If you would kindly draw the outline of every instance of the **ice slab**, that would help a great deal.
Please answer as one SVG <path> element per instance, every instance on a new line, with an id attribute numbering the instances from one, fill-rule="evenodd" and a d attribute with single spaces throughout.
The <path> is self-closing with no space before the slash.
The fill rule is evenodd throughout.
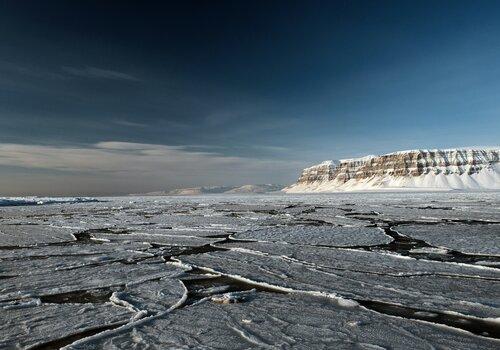
<path id="1" fill-rule="evenodd" d="M 485 255 L 500 255 L 500 246 L 498 242 L 500 238 L 500 225 L 494 224 L 484 225 L 480 224 L 470 225 L 457 224 L 453 225 L 447 224 L 448 225 L 441 224 L 437 225 L 404 225 L 396 226 L 395 230 L 400 233 L 426 242 L 432 245 L 451 249 L 465 253 Z"/>
<path id="2" fill-rule="evenodd" d="M 120 262 L 127 263 L 131 263 L 154 256 L 149 253 L 137 251 L 121 250 L 117 250 L 113 252 L 103 253 L 96 251 L 92 253 L 76 255 L 63 256 L 59 255 L 45 256 L 35 256 L 25 257 L 17 256 L 16 259 L 8 259 L 0 260 L 0 275 L 15 275 L 19 274 L 24 276 L 40 274 L 49 274 L 55 271 L 73 270 L 85 267 L 97 266 Z"/>
<path id="3" fill-rule="evenodd" d="M 188 228 L 186 229 L 173 229 L 151 228 L 143 228 L 139 229 L 133 229 L 131 233 L 136 233 L 152 235 L 178 236 L 189 236 L 194 237 L 209 238 L 212 236 L 221 236 L 225 234 L 230 234 L 224 230 L 212 229 L 192 229 Z"/>
<path id="4" fill-rule="evenodd" d="M 84 341 L 68 347 L 68 349 L 93 349 L 97 348 L 116 349 L 136 348 L 171 349 L 265 349 L 419 349 L 441 348 L 462 349 L 491 349 L 497 347 L 499 342 L 428 323 L 381 315 L 358 306 L 343 306 L 333 299 L 295 295 L 282 295 L 266 293 L 257 293 L 241 303 L 218 303 L 206 300 L 196 305 L 176 310 L 165 317 L 157 319 L 125 332 L 113 332 L 101 339 Z"/>
<path id="5" fill-rule="evenodd" d="M 230 231 L 241 231 L 258 228 L 262 226 L 276 224 L 277 222 L 275 218 L 268 218 L 268 216 L 255 216 L 250 218 L 226 215 L 222 216 L 218 215 L 206 215 L 202 216 L 186 215 L 161 215 L 150 218 L 159 226 L 170 227 L 174 229 L 193 229 L 195 228 L 207 230 L 217 230 L 225 232 Z"/>
<path id="6" fill-rule="evenodd" d="M 380 213 L 380 218 L 389 221 L 434 221 L 451 220 L 455 221 L 470 220 L 493 222 L 498 222 L 499 220 L 498 214 L 493 213 L 489 211 L 483 211 L 478 207 L 462 207 L 435 205 L 423 205 L 411 206 L 398 204 L 396 205 L 378 205 L 373 207 L 376 211 Z"/>
<path id="7" fill-rule="evenodd" d="M 229 249 L 266 254 L 280 257 L 291 262 L 295 261 L 309 264 L 313 267 L 323 267 L 338 270 L 343 270 L 357 272 L 364 272 L 372 274 L 382 274 L 398 276 L 410 276 L 422 274 L 434 274 L 464 276 L 481 278 L 500 279 L 500 270 L 466 264 L 446 263 L 424 260 L 418 260 L 389 253 L 349 249 L 311 246 L 307 245 L 292 245 L 281 242 L 277 243 L 263 242 L 235 242 L 215 245 Z"/>
<path id="8" fill-rule="evenodd" d="M 277 253 L 276 255 L 246 250 L 233 250 L 229 251 L 219 251 L 179 257 L 181 262 L 198 267 L 205 267 L 213 271 L 271 285 L 298 290 L 332 293 L 350 299 L 374 300 L 405 305 L 411 307 L 440 311 L 452 311 L 482 317 L 500 317 L 500 305 L 497 292 L 500 286 L 500 281 L 496 279 L 469 278 L 469 276 L 450 276 L 431 273 L 417 272 L 406 276 L 397 274 L 369 273 L 362 271 L 339 270 L 334 267 L 320 266 L 297 260 L 290 259 Z"/>
<path id="9" fill-rule="evenodd" d="M 0 259 L 7 260 L 11 260 L 36 259 L 36 258 L 40 259 L 52 256 L 75 256 L 98 255 L 112 255 L 117 252 L 124 251 L 145 251 L 151 246 L 140 242 L 122 242 L 113 243 L 103 242 L 100 244 L 63 244 L 45 245 L 22 247 L 17 247 L 13 246 L 0 252 Z"/>
<path id="10" fill-rule="evenodd" d="M 93 236 L 97 238 L 110 241 L 115 243 L 121 241 L 126 241 L 161 244 L 173 246 L 201 246 L 214 243 L 221 240 L 220 238 L 211 238 L 188 236 L 179 235 L 179 236 L 160 233 L 154 233 L 138 232 L 140 233 L 122 234 L 114 234 L 102 233 L 104 234 L 97 233 Z"/>
<path id="11" fill-rule="evenodd" d="M 366 246 L 384 244 L 391 242 L 392 238 L 384 233 L 381 229 L 374 227 L 346 227 L 324 226 L 283 226 L 279 227 L 274 227 L 253 231 L 247 231 L 235 234 L 234 238 L 238 239 L 275 242 L 284 242 L 300 244 L 338 246 L 348 247 L 349 246 Z"/>
<path id="12" fill-rule="evenodd" d="M 123 322 L 127 322 L 129 318 L 133 316 L 132 312 L 124 308 L 114 306 L 110 303 L 97 305 L 89 304 L 44 304 L 25 308 L 7 309 L 3 308 L 0 312 L 0 348 L 7 349 L 26 348 L 90 330 L 103 326 Z"/>
<path id="13" fill-rule="evenodd" d="M 15 277 L 4 279 L 0 279 L 0 301 L 57 294 L 115 286 L 121 286 L 129 284 L 134 284 L 164 277 L 174 277 L 180 275 L 185 269 L 175 266 L 163 264 L 132 264 L 113 263 L 105 265 L 87 266 L 70 270 L 58 270 L 48 271 L 44 274 L 26 275 L 20 275 Z"/>
<path id="14" fill-rule="evenodd" d="M 39 244 L 58 243 L 76 240 L 72 234 L 72 233 L 76 232 L 69 229 L 43 225 L 4 225 L 0 225 L 0 247 L 10 247 L 27 246 Z"/>
<path id="15" fill-rule="evenodd" d="M 314 211 L 315 212 L 302 214 L 297 217 L 301 220 L 307 220 L 323 222 L 328 223 L 333 225 L 344 226 L 365 226 L 369 224 L 365 221 L 346 216 L 347 212 L 337 208 L 319 208 Z"/>
<path id="16" fill-rule="evenodd" d="M 112 296 L 113 303 L 124 306 L 134 312 L 140 312 L 145 316 L 153 315 L 167 310 L 179 301 L 185 293 L 185 288 L 180 280 L 168 277 L 141 283 L 133 284 L 129 284 L 122 290 L 114 292 Z"/>

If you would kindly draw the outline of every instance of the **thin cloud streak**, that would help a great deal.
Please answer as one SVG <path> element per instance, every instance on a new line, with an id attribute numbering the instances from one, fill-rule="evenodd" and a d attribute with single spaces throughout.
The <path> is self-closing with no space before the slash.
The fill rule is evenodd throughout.
<path id="1" fill-rule="evenodd" d="M 21 175 L 30 175 L 39 170 L 52 172 L 56 176 L 51 186 L 57 186 L 63 177 L 67 186 L 78 178 L 80 188 L 74 188 L 80 193 L 90 193 L 98 191 L 102 184 L 107 183 L 108 191 L 117 193 L 120 189 L 113 187 L 113 182 L 127 182 L 130 193 L 135 192 L 173 188 L 180 185 L 214 185 L 279 182 L 291 180 L 295 177 L 299 169 L 304 166 L 303 162 L 236 157 L 211 152 L 193 151 L 189 150 L 190 146 L 177 146 L 111 141 L 104 141 L 85 147 L 65 147 L 41 145 L 0 144 L 0 166 L 15 167 Z M 92 184 L 86 183 L 86 178 L 92 178 Z M 6 192 L 13 189 L 0 189 Z M 102 179 L 100 183 L 95 179 Z"/>
<path id="2" fill-rule="evenodd" d="M 33 78 L 53 80 L 65 80 L 69 78 L 66 75 L 55 72 L 50 71 L 31 66 L 26 66 L 10 62 L 4 61 L 0 61 L 0 71 L 17 74 L 17 75 L 30 77 Z"/>
<path id="3" fill-rule="evenodd" d="M 103 69 L 95 67 L 88 66 L 81 68 L 71 67 L 67 66 L 63 66 L 61 69 L 65 72 L 74 76 L 82 77 L 86 78 L 103 79 L 119 80 L 136 81 L 140 81 L 140 79 L 132 75 L 122 72 L 113 70 Z"/>
<path id="4" fill-rule="evenodd" d="M 135 122 L 134 122 L 126 120 L 121 120 L 121 119 L 119 120 L 114 120 L 113 123 L 117 125 L 135 128 L 146 128 L 150 126 L 148 124 Z"/>

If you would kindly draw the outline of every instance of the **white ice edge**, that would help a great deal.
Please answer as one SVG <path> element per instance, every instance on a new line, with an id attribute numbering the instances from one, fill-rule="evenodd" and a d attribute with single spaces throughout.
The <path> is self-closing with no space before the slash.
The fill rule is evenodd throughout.
<path id="1" fill-rule="evenodd" d="M 115 292 L 117 291 L 113 292 L 110 298 L 109 297 L 110 302 L 114 304 L 116 306 L 123 307 L 130 311 L 134 313 L 139 313 L 143 311 L 147 312 L 147 310 L 141 310 L 136 307 L 127 301 L 119 297 L 124 292 Z"/>
<path id="2" fill-rule="evenodd" d="M 435 327 L 440 328 L 459 333 L 465 334 L 471 337 L 477 337 L 481 338 L 486 339 L 500 343 L 500 339 L 497 338 L 487 337 L 473 333 L 464 329 L 455 327 L 440 323 L 436 323 L 431 321 L 419 319 L 409 318 L 393 315 L 381 313 L 377 311 L 369 309 L 365 307 L 360 305 L 362 309 L 384 316 L 404 320 L 411 320 L 415 322 L 418 322 L 431 325 Z M 471 320 L 483 321 L 489 323 L 496 324 L 500 323 L 499 318 L 490 318 L 492 317 L 485 318 L 475 317 L 477 316 L 466 315 L 458 312 L 448 311 L 439 311 L 439 313 L 446 313 L 451 314 Z M 399 305 L 404 307 L 406 306 L 396 303 L 392 305 Z"/>
<path id="3" fill-rule="evenodd" d="M 340 306 L 351 307 L 360 306 L 357 302 L 353 300 L 341 297 L 334 293 L 330 293 L 318 291 L 314 291 L 295 289 L 287 287 L 283 287 L 274 285 L 264 282 L 258 282 L 239 275 L 235 275 L 221 272 L 211 268 L 194 264 L 187 264 L 176 258 L 172 258 L 173 261 L 183 266 L 188 266 L 197 268 L 201 270 L 227 277 L 243 282 L 253 285 L 264 287 L 264 288 L 281 292 L 300 294 L 310 295 L 319 297 L 323 297 L 335 300 Z"/>
<path id="4" fill-rule="evenodd" d="M 260 256 L 263 256 L 277 258 L 307 266 L 318 268 L 331 269 L 336 269 L 335 267 L 319 264 L 309 262 L 284 255 L 274 255 L 272 254 L 250 249 L 238 247 L 232 247 L 227 250 Z M 387 276 L 400 277 L 410 277 L 432 275 L 447 277 L 464 278 L 470 278 L 486 280 L 491 280 L 500 281 L 500 278 L 486 277 L 475 275 L 471 275 L 451 273 L 420 272 L 406 273 L 400 272 L 402 273 L 383 273 Z M 366 273 L 374 273 L 369 271 L 364 271 L 360 270 L 357 272 Z M 411 258 L 409 259 L 416 260 L 423 260 L 427 261 L 432 262 L 431 260 L 419 259 Z M 467 267 L 475 267 L 478 265 L 473 265 L 463 264 Z M 474 304 L 483 306 L 483 304 L 477 303 L 468 303 L 470 304 Z M 495 271 L 498 269 L 490 268 L 491 270 Z M 366 252 L 369 253 L 375 253 L 373 252 Z M 401 257 L 396 255 L 395 257 Z M 405 258 L 407 257 L 401 256 Z"/>
<path id="5" fill-rule="evenodd" d="M 179 263 L 200 269 L 209 272 L 232 278 L 239 281 L 251 284 L 280 292 L 291 293 L 331 299 L 336 301 L 338 305 L 342 307 L 353 308 L 358 307 L 369 312 L 373 312 L 382 315 L 399 319 L 409 319 L 416 322 L 420 322 L 466 334 L 470 336 L 474 336 L 484 338 L 483 336 L 475 334 L 463 329 L 429 321 L 419 319 L 407 318 L 388 314 L 384 314 L 374 310 L 369 309 L 361 305 L 357 301 L 350 299 L 341 297 L 334 293 L 294 289 L 293 288 L 277 286 L 264 282 L 258 282 L 242 276 L 224 273 L 211 268 L 193 264 L 186 264 L 179 261 Z M 500 318 L 495 318 L 489 317 L 483 318 L 450 311 L 437 311 L 429 310 L 430 312 L 447 313 L 472 320 L 476 320 L 496 324 L 500 324 Z M 398 303 L 391 303 L 389 304 L 405 307 L 405 305 Z M 500 339 L 487 337 L 487 339 L 492 339 L 500 343 Z"/>
<path id="6" fill-rule="evenodd" d="M 427 259 L 417 258 L 401 255 L 397 253 L 393 252 L 385 251 L 366 251 L 350 247 L 340 247 L 332 247 L 335 249 L 345 250 L 349 251 L 362 252 L 366 254 L 372 254 L 376 255 L 378 254 L 392 257 L 397 259 L 408 260 L 416 260 L 434 263 L 435 261 Z M 483 265 L 475 264 L 471 264 L 458 262 L 444 261 L 439 261 L 440 264 L 456 265 L 471 268 L 483 270 L 487 270 L 493 272 L 498 272 L 498 268 Z M 237 247 L 225 247 L 225 249 L 249 253 L 256 255 L 267 256 L 271 256 L 280 257 L 275 255 L 245 248 Z M 312 247 L 324 248 L 324 247 L 312 245 L 302 244 L 292 244 L 288 242 L 260 241 L 249 241 L 251 242 L 262 243 L 281 244 L 285 245 L 289 244 L 294 245 L 302 245 Z M 480 276 L 475 276 L 458 274 L 454 276 L 461 277 L 468 277 L 483 278 Z M 209 244 L 212 246 L 221 248 L 216 242 L 213 244 Z"/>
<path id="7" fill-rule="evenodd" d="M 134 319 L 130 322 L 124 325 L 111 330 L 107 330 L 86 338 L 80 339 L 60 349 L 71 349 L 75 346 L 83 345 L 83 344 L 102 339 L 108 336 L 121 333 L 121 332 L 129 330 L 134 327 L 139 326 L 148 322 L 162 317 L 173 311 L 183 305 L 187 299 L 188 293 L 187 289 L 183 283 L 179 281 L 182 285 L 184 289 L 183 296 L 173 305 L 165 311 L 154 315 L 138 319 Z"/>

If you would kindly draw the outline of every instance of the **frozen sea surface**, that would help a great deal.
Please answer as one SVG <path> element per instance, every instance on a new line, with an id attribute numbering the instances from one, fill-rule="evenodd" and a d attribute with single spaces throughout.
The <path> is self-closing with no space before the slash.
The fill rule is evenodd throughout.
<path id="1" fill-rule="evenodd" d="M 315 195 L 266 195 L 179 197 L 120 197 L 95 200 L 51 199 L 21 203 L 18 199 L 3 198 L 0 215 L 0 348 L 13 349 L 186 349 L 408 349 L 491 349 L 500 347 L 500 192 L 455 193 L 371 193 Z"/>
<path id="2" fill-rule="evenodd" d="M 497 244 L 492 244 L 492 242 L 497 242 L 500 229 L 500 224 L 485 224 L 468 225 L 458 224 L 454 225 L 444 224 L 430 226 L 422 225 L 403 225 L 395 228 L 398 232 L 418 239 L 424 240 L 430 244 L 448 249 L 451 249 L 472 254 L 495 255 L 500 256 L 500 246 Z"/>

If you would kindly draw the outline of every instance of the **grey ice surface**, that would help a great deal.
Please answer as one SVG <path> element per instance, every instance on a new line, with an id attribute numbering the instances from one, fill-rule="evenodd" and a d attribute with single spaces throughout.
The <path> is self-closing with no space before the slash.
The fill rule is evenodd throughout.
<path id="1" fill-rule="evenodd" d="M 125 289 L 114 292 L 111 298 L 112 302 L 125 307 L 134 312 L 141 312 L 145 315 L 153 315 L 167 310 L 179 301 L 183 296 L 186 290 L 180 280 L 168 276 L 163 278 L 151 280 L 141 283 L 129 284 Z"/>
<path id="2" fill-rule="evenodd" d="M 11 247 L 28 246 L 47 243 L 55 243 L 76 240 L 72 234 L 75 230 L 44 225 L 26 225 L 20 224 L 18 225 L 0 225 L 0 247 Z"/>
<path id="3" fill-rule="evenodd" d="M 100 305 L 86 304 L 45 304 L 22 308 L 1 309 L 0 314 L 0 348 L 7 349 L 25 348 L 61 338 L 103 325 L 107 325 L 115 323 L 126 322 L 133 316 L 132 312 L 124 308 L 119 308 L 114 306 L 110 303 Z"/>
<path id="4" fill-rule="evenodd" d="M 169 232 L 159 233 L 139 232 L 141 233 L 121 234 L 117 235 L 113 234 L 95 234 L 94 236 L 99 239 L 102 239 L 107 241 L 116 242 L 120 241 L 133 242 L 152 243 L 175 246 L 200 246 L 217 242 L 219 239 L 182 235 L 170 235 Z"/>
<path id="5" fill-rule="evenodd" d="M 0 280 L 0 301 L 4 301 L 29 297 L 34 297 L 79 291 L 83 291 L 110 287 L 125 286 L 128 284 L 136 284 L 168 276 L 174 276 L 178 275 L 182 272 L 181 268 L 160 264 L 132 264 L 128 265 L 114 262 L 113 263 L 94 266 L 83 266 L 79 268 L 71 269 L 46 269 L 45 273 L 33 274 L 24 274 L 21 270 L 17 276 Z"/>
<path id="6" fill-rule="evenodd" d="M 391 237 L 386 235 L 380 228 L 372 227 L 347 227 L 325 226 L 304 226 L 285 226 L 275 227 L 253 231 L 247 231 L 235 234 L 234 238 L 239 239 L 261 241 L 282 242 L 302 244 L 330 246 L 341 246 L 345 247 L 354 246 L 362 246 L 386 244 L 392 241 Z"/>
<path id="7" fill-rule="evenodd" d="M 403 225 L 395 227 L 395 230 L 405 235 L 418 239 L 423 240 L 432 245 L 451 249 L 465 253 L 487 255 L 500 255 L 500 247 L 498 243 L 500 239 L 500 224 L 488 224 L 466 225 L 460 224 L 452 225 L 441 224 L 437 225 Z"/>
<path id="8" fill-rule="evenodd" d="M 100 202 L 51 204 L 0 208 L 0 348 L 24 349 L 39 344 L 41 348 L 110 349 L 253 349 L 380 349 L 441 349 L 491 349 L 499 347 L 500 287 L 499 226 L 500 192 L 404 193 L 395 192 L 306 195 L 216 195 L 185 197 L 122 197 L 100 198 Z"/>
<path id="9" fill-rule="evenodd" d="M 378 251 L 369 251 L 353 249 L 334 248 L 295 244 L 264 242 L 244 242 L 236 241 L 222 244 L 216 246 L 222 247 L 246 254 L 259 255 L 270 258 L 277 257 L 290 262 L 303 263 L 308 265 L 312 268 L 327 268 L 340 271 L 363 272 L 369 274 L 374 274 L 400 276 L 415 276 L 428 274 L 462 276 L 482 278 L 492 278 L 499 277 L 498 270 L 467 264 L 445 263 L 436 261 L 424 260 L 419 260 L 394 254 L 383 253 Z"/>
<path id="10" fill-rule="evenodd" d="M 344 306 L 332 299 L 297 295 L 281 295 L 266 293 L 257 293 L 249 296 L 249 300 L 242 303 L 222 304 L 205 301 L 191 308 L 185 308 L 175 311 L 167 317 L 147 323 L 126 332 L 114 332 L 100 339 L 75 344 L 71 349 L 93 349 L 97 348 L 114 349 L 142 349 L 146 348 L 161 349 L 355 349 L 425 349 L 438 348 L 461 349 L 491 349 L 498 346 L 498 342 L 469 335 L 449 329 L 436 327 L 432 325 L 404 319 L 383 316 L 366 310 L 358 306 Z"/>
<path id="11" fill-rule="evenodd" d="M 417 265 L 413 274 L 368 273 L 364 271 L 337 269 L 333 260 L 333 267 L 319 266 L 313 263 L 288 259 L 281 255 L 265 254 L 249 251 L 220 251 L 179 257 L 183 263 L 200 267 L 207 267 L 216 272 L 244 278 L 253 281 L 295 290 L 325 292 L 351 299 L 374 300 L 437 311 L 452 311 L 482 317 L 500 317 L 500 302 L 498 298 L 498 291 L 500 287 L 500 280 L 473 278 L 467 275 L 460 276 L 460 269 L 455 273 L 439 275 L 430 269 L 421 268 Z M 366 262 L 377 263 L 371 259 Z"/>

